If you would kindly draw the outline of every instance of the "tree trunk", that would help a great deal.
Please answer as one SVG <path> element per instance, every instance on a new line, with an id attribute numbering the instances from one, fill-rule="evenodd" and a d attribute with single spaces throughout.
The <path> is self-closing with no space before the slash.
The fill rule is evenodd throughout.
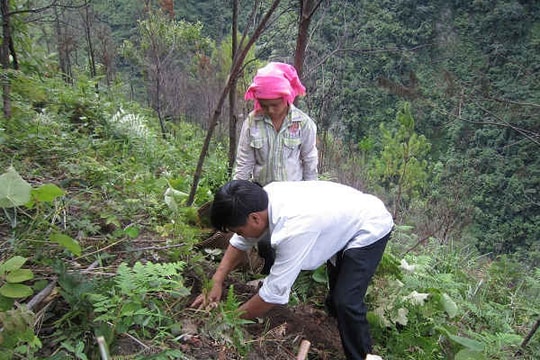
<path id="1" fill-rule="evenodd" d="M 300 0 L 299 3 L 300 10 L 300 14 L 298 28 L 298 32 L 295 53 L 294 61 L 294 65 L 297 71 L 298 75 L 300 79 L 302 78 L 305 55 L 306 50 L 309 39 L 309 28 L 313 15 L 323 0 Z"/>
<path id="2" fill-rule="evenodd" d="M 281 0 L 274 0 L 274 1 L 254 32 L 246 45 L 238 55 L 233 62 L 228 80 L 225 87 L 222 92 L 213 115 L 210 121 L 209 126 L 194 175 L 193 181 L 188 199 L 186 205 L 191 206 L 195 199 L 195 195 L 202 172 L 203 164 L 207 154 L 214 129 L 221 113 L 221 109 L 232 86 L 241 72 L 242 64 L 250 49 L 263 32 L 269 19 L 279 4 Z"/>
<path id="3" fill-rule="evenodd" d="M 88 49 L 88 56 L 90 68 L 90 77 L 95 78 L 97 74 L 94 50 L 91 35 L 91 31 L 92 21 L 90 18 L 90 14 L 89 9 L 90 5 L 84 6 L 84 13 L 83 20 L 85 28 L 85 35 L 87 43 Z"/>
<path id="4" fill-rule="evenodd" d="M 3 21 L 2 26 L 2 44 L 0 50 L 0 62 L 3 70 L 2 79 L 3 114 L 6 119 L 10 119 L 12 111 L 11 112 L 10 91 L 11 90 L 10 83 L 10 79 L 9 70 L 10 66 L 9 55 L 9 48 L 11 40 L 10 25 L 9 0 L 1 0 L 0 7 Z"/>
<path id="5" fill-rule="evenodd" d="M 236 155 L 236 134 L 237 118 L 235 113 L 236 111 L 236 92 L 237 80 L 236 78 L 232 80 L 231 88 L 229 92 L 229 145 L 228 168 L 229 178 L 232 174 Z M 238 17 L 238 0 L 233 0 L 232 36 L 232 54 L 231 54 L 233 62 L 237 54 L 238 48 L 238 25 L 237 21 Z"/>
<path id="6" fill-rule="evenodd" d="M 62 75 L 63 80 L 68 84 L 72 84 L 72 80 L 71 68 L 69 58 L 68 45 L 61 26 L 61 15 L 59 12 L 58 7 L 54 7 L 55 21 L 55 29 L 57 41 L 57 48 L 59 59 L 59 64 Z"/>

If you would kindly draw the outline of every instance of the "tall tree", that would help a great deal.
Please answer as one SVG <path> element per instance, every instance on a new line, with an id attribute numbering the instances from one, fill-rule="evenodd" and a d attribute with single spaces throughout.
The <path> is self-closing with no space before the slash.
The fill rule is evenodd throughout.
<path id="1" fill-rule="evenodd" d="M 46 5 L 38 7 L 33 7 L 31 3 L 27 3 L 13 10 L 11 9 L 9 0 L 0 0 L 0 12 L 2 16 L 2 44 L 0 48 L 0 62 L 3 71 L 2 82 L 3 113 L 6 118 L 11 118 L 11 102 L 10 98 L 11 88 L 11 83 L 10 68 L 18 69 L 18 57 L 15 49 L 16 45 L 13 39 L 13 31 L 12 27 L 13 21 L 13 16 L 24 16 L 30 14 L 42 13 L 56 7 L 75 8 L 86 5 L 87 1 L 83 0 L 73 3 L 71 1 L 64 3 L 58 0 L 52 0 Z"/>
<path id="2" fill-rule="evenodd" d="M 9 7 L 9 0 L 1 0 L 0 5 L 2 20 L 2 45 L 0 49 L 0 61 L 3 73 L 2 75 L 3 107 L 3 111 L 4 117 L 8 119 L 11 118 L 11 102 L 10 98 L 11 88 L 9 73 L 8 72 L 10 68 L 10 43 L 12 42 L 10 24 L 11 13 Z"/>
<path id="3" fill-rule="evenodd" d="M 67 83 L 72 83 L 72 70 L 70 56 L 69 57 L 70 51 L 69 49 L 72 45 L 73 40 L 73 35 L 62 26 L 63 20 L 63 12 L 59 7 L 54 7 L 54 21 L 56 37 L 57 41 L 56 40 L 60 71 L 63 78 Z"/>
<path id="4" fill-rule="evenodd" d="M 189 207 L 193 204 L 200 179 L 204 162 L 209 148 L 212 135 L 221 113 L 221 109 L 230 90 L 233 84 L 233 79 L 237 79 L 241 71 L 244 60 L 252 46 L 257 40 L 264 30 L 269 20 L 281 1 L 279 0 L 274 0 L 245 45 L 241 42 L 238 49 L 237 56 L 234 58 L 227 82 L 222 92 L 211 119 L 209 125 L 203 146 L 200 153 L 188 199 L 186 203 Z M 255 4 L 254 9 L 258 6 Z M 247 32 L 247 27 L 245 33 Z"/>
<path id="5" fill-rule="evenodd" d="M 237 78 L 233 78 L 231 84 L 231 88 L 229 92 L 229 137 L 228 172 L 231 176 L 236 154 L 236 135 L 237 133 L 236 128 L 237 124 L 236 107 Z M 232 34 L 231 39 L 231 46 L 232 50 L 231 52 L 232 62 L 236 58 L 238 47 L 238 0 L 233 0 Z"/>
<path id="6" fill-rule="evenodd" d="M 306 50 L 309 40 L 309 27 L 315 12 L 321 4 L 323 0 L 299 0 L 299 10 L 300 14 L 298 24 L 298 31 L 295 54 L 294 57 L 294 65 L 300 78 L 302 78 Z"/>
<path id="7" fill-rule="evenodd" d="M 93 14 L 91 14 L 91 8 L 88 4 L 82 8 L 82 13 L 81 15 L 83 22 L 85 38 L 87 45 L 87 49 L 88 59 L 90 70 L 90 75 L 93 79 L 97 74 L 96 68 L 96 64 L 94 48 L 92 36 L 92 30 L 94 23 Z"/>
<path id="8" fill-rule="evenodd" d="M 207 112 L 200 108 L 202 103 L 201 99 L 204 95 L 201 88 L 209 87 L 204 82 L 211 78 L 207 58 L 214 45 L 209 38 L 202 36 L 202 25 L 189 23 L 172 19 L 161 11 L 149 11 L 147 19 L 140 21 L 138 27 L 140 36 L 137 44 L 130 41 L 124 41 L 124 55 L 136 64 L 141 69 L 146 85 L 147 94 L 149 103 L 156 112 L 159 119 L 163 136 L 165 136 L 165 118 L 191 117 L 195 119 L 205 118 Z M 211 99 L 207 102 L 212 103 Z"/>

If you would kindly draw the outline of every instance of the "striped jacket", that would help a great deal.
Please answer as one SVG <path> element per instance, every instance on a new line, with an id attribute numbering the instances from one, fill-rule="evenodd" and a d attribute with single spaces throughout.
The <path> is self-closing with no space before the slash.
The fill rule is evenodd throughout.
<path id="1" fill-rule="evenodd" d="M 243 123 L 237 150 L 233 179 L 252 180 L 258 182 L 263 186 L 274 181 L 286 181 L 317 180 L 318 154 L 316 144 L 317 128 L 313 120 L 306 114 L 291 104 L 288 114 L 279 131 L 276 131 L 269 117 L 262 114 L 250 113 Z"/>

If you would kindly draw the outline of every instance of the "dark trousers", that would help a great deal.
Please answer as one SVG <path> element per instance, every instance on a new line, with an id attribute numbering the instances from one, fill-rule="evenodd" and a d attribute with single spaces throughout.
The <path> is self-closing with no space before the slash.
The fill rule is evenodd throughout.
<path id="1" fill-rule="evenodd" d="M 363 360 L 372 350 L 371 336 L 367 319 L 367 308 L 364 302 L 364 298 L 369 284 L 381 259 L 391 233 L 367 247 L 349 249 L 338 253 L 336 267 L 328 261 L 327 266 L 329 279 L 330 291 L 327 300 L 327 308 L 330 314 L 336 317 L 344 351 L 348 360 Z"/>

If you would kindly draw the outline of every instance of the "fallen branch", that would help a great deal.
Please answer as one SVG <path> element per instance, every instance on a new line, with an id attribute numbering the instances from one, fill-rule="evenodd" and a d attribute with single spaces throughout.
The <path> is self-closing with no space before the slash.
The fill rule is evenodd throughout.
<path id="1" fill-rule="evenodd" d="M 116 251 L 116 253 L 126 253 L 139 251 L 154 250 L 167 250 L 167 249 L 185 246 L 187 245 L 183 243 L 180 244 L 178 244 L 163 246 L 155 246 L 145 247 L 128 250 Z"/>
<path id="2" fill-rule="evenodd" d="M 150 349 L 150 347 L 138 339 L 126 332 L 124 333 L 120 334 L 126 336 L 129 338 L 133 341 L 142 346 L 145 350 Z M 109 322 L 106 323 L 112 327 L 116 326 L 113 323 Z"/>
<path id="3" fill-rule="evenodd" d="M 117 241 L 104 247 L 105 248 L 101 248 L 93 252 L 88 253 L 77 258 L 76 260 L 88 257 L 95 254 L 105 251 L 105 250 L 114 246 L 122 242 L 128 240 L 126 239 L 121 239 Z"/>
<path id="4" fill-rule="evenodd" d="M 89 267 L 82 271 L 80 272 L 84 274 L 85 274 L 95 269 L 99 265 L 99 261 L 97 260 L 93 262 Z"/>
<path id="5" fill-rule="evenodd" d="M 516 354 L 516 356 L 519 355 L 521 355 L 522 350 L 524 350 L 540 326 L 540 318 L 536 320 L 536 322 L 531 330 L 528 334 L 523 341 L 520 346 L 520 348 Z"/>
<path id="6" fill-rule="evenodd" d="M 28 310 L 32 310 L 51 294 L 51 293 L 55 287 L 57 282 L 55 278 L 51 283 L 50 283 L 28 302 L 26 306 Z"/>

